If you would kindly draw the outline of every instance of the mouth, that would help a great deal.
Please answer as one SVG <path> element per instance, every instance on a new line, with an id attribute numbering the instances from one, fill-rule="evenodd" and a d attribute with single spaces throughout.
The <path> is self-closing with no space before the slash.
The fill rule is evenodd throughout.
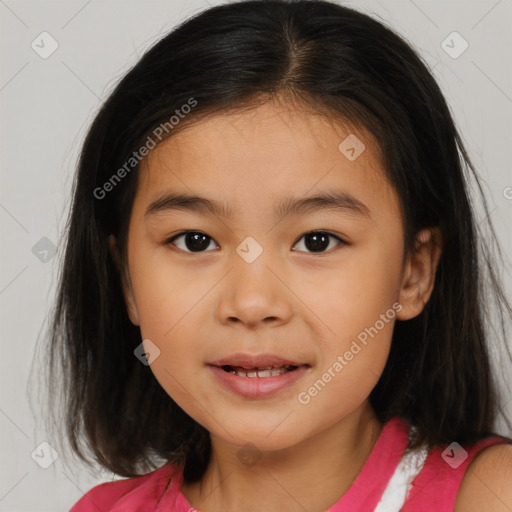
<path id="1" fill-rule="evenodd" d="M 244 377 L 265 378 L 281 375 L 288 372 L 293 371 L 302 366 L 310 367 L 311 365 L 301 362 L 288 359 L 272 354 L 258 354 L 236 353 L 225 358 L 207 364 L 218 367 L 228 373 Z"/>
<path id="2" fill-rule="evenodd" d="M 310 372 L 311 364 L 304 363 L 287 359 L 270 354 L 255 355 L 238 353 L 223 359 L 212 362 L 207 365 L 219 384 L 233 392 L 246 398 L 258 399 L 268 397 L 296 384 L 299 380 L 303 380 Z"/>
<path id="3" fill-rule="evenodd" d="M 293 365 L 258 367 L 250 367 L 248 368 L 240 366 L 224 365 L 219 367 L 226 372 L 239 377 L 260 378 L 264 378 L 275 377 L 298 369 L 299 365 Z"/>

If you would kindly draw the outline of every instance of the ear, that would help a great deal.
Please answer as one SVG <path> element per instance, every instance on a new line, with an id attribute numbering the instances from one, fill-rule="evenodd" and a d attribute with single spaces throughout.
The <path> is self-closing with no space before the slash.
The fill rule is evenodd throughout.
<path id="1" fill-rule="evenodd" d="M 414 245 L 414 250 L 405 264 L 399 296 L 399 302 L 403 307 L 397 314 L 397 320 L 408 320 L 415 317 L 420 314 L 423 310 L 430 297 L 434 287 L 435 277 L 442 250 L 442 240 L 441 233 L 439 228 L 427 228 L 417 233 Z"/>
<path id="2" fill-rule="evenodd" d="M 114 262 L 119 272 L 128 315 L 131 321 L 135 325 L 140 325 L 139 315 L 134 296 L 133 289 L 129 273 L 122 265 L 116 240 L 114 235 L 109 235 L 109 247 Z"/>

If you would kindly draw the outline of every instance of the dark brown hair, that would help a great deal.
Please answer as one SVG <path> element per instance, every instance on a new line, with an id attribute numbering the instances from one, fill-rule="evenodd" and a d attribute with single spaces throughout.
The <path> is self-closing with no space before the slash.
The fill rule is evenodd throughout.
<path id="1" fill-rule="evenodd" d="M 382 152 L 387 176 L 399 195 L 404 218 L 406 251 L 411 251 L 415 233 L 426 227 L 440 226 L 444 245 L 431 298 L 419 317 L 395 323 L 390 354 L 381 378 L 369 396 L 372 405 L 382 423 L 398 414 L 417 428 L 417 436 L 409 446 L 473 442 L 492 433 L 499 405 L 488 352 L 490 313 L 498 311 L 501 338 L 512 312 L 500 286 L 498 273 L 491 259 L 499 249 L 489 218 L 491 243 L 480 238 L 468 191 L 472 179 L 488 214 L 485 198 L 442 93 L 430 71 L 409 44 L 391 30 L 364 13 L 324 0 L 259 0 L 236 2 L 210 8 L 185 21 L 153 46 L 121 80 L 97 113 L 83 145 L 76 176 L 56 301 L 48 337 L 46 365 L 51 412 L 61 405 L 65 431 L 74 453 L 89 462 L 88 449 L 101 466 L 126 478 L 142 474 L 167 461 L 184 463 L 184 478 L 190 482 L 202 477 L 210 456 L 209 433 L 170 399 L 149 368 L 133 355 L 141 340 L 140 329 L 129 322 L 122 293 L 121 278 L 109 252 L 108 235 L 116 235 L 124 262 L 128 222 L 137 184 L 138 165 L 134 166 L 100 198 L 98 192 L 155 133 L 155 129 L 186 104 L 195 104 L 160 141 L 212 114 L 251 108 L 271 98 L 285 98 L 313 111 L 357 124 L 372 133 Z M 488 281 L 489 296 L 484 299 L 484 278 Z"/>

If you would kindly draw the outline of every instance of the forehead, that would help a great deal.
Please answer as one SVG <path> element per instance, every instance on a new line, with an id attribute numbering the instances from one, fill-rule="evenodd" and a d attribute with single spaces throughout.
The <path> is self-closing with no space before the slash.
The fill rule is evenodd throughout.
<path id="1" fill-rule="evenodd" d="M 266 210 L 269 201 L 285 195 L 306 195 L 311 192 L 342 187 L 352 193 L 356 192 L 369 200 L 378 196 L 383 200 L 397 201 L 385 175 L 379 146 L 368 131 L 340 119 L 329 119 L 323 116 L 284 105 L 269 102 L 240 112 L 210 116 L 179 131 L 151 151 L 141 167 L 137 196 L 138 200 L 148 202 L 164 191 L 175 190 L 183 193 L 214 197 L 241 207 L 250 204 Z"/>

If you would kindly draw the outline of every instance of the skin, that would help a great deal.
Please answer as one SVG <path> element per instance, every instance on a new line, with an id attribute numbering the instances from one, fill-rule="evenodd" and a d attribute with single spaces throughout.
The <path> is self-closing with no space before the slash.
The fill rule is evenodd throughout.
<path id="1" fill-rule="evenodd" d="M 419 314 L 430 297 L 441 249 L 437 230 L 420 231 L 416 251 L 403 262 L 403 225 L 398 198 L 383 173 L 379 150 L 369 134 L 282 103 L 270 102 L 239 114 L 217 115 L 175 134 L 151 152 L 141 170 L 129 226 L 125 294 L 129 318 L 160 351 L 150 368 L 167 393 L 212 435 L 212 460 L 202 481 L 192 484 L 185 482 L 181 490 L 194 508 L 210 512 L 249 510 L 323 511 L 338 501 L 359 474 L 382 429 L 367 399 L 383 371 L 389 352 L 394 320 L 407 320 Z M 241 398 L 218 384 L 205 364 L 236 352 L 269 353 L 311 364 L 305 376 L 294 384 L 269 397 L 258 399 Z M 343 211 L 327 210 L 275 218 L 271 210 L 284 197 L 304 197 L 331 190 L 343 190 L 367 205 L 369 216 Z M 166 192 L 188 193 L 227 202 L 235 214 L 230 218 L 177 210 L 145 217 L 147 206 Z M 402 308 L 306 406 L 297 400 L 351 345 L 356 336 L 374 323 L 397 302 Z M 185 230 L 199 231 L 212 238 L 204 252 L 190 252 L 183 237 L 166 244 L 167 240 Z M 322 253 L 309 250 L 304 236 L 314 230 L 327 231 L 347 242 L 341 245 L 334 237 Z M 367 147 L 355 161 L 349 161 L 337 146 L 353 132 Z M 264 251 L 253 263 L 247 263 L 235 250 L 247 236 L 253 237 Z M 250 466 L 240 460 L 240 450 L 249 441 L 260 458 Z M 119 260 L 114 236 L 110 238 L 113 255 Z"/>
<path id="2" fill-rule="evenodd" d="M 479 512 L 483 510 L 491 512 L 509 512 L 512 508 L 512 464 L 512 444 L 507 444 L 488 447 L 483 450 L 472 461 L 466 471 L 458 493 L 454 507 L 454 512 Z"/>

